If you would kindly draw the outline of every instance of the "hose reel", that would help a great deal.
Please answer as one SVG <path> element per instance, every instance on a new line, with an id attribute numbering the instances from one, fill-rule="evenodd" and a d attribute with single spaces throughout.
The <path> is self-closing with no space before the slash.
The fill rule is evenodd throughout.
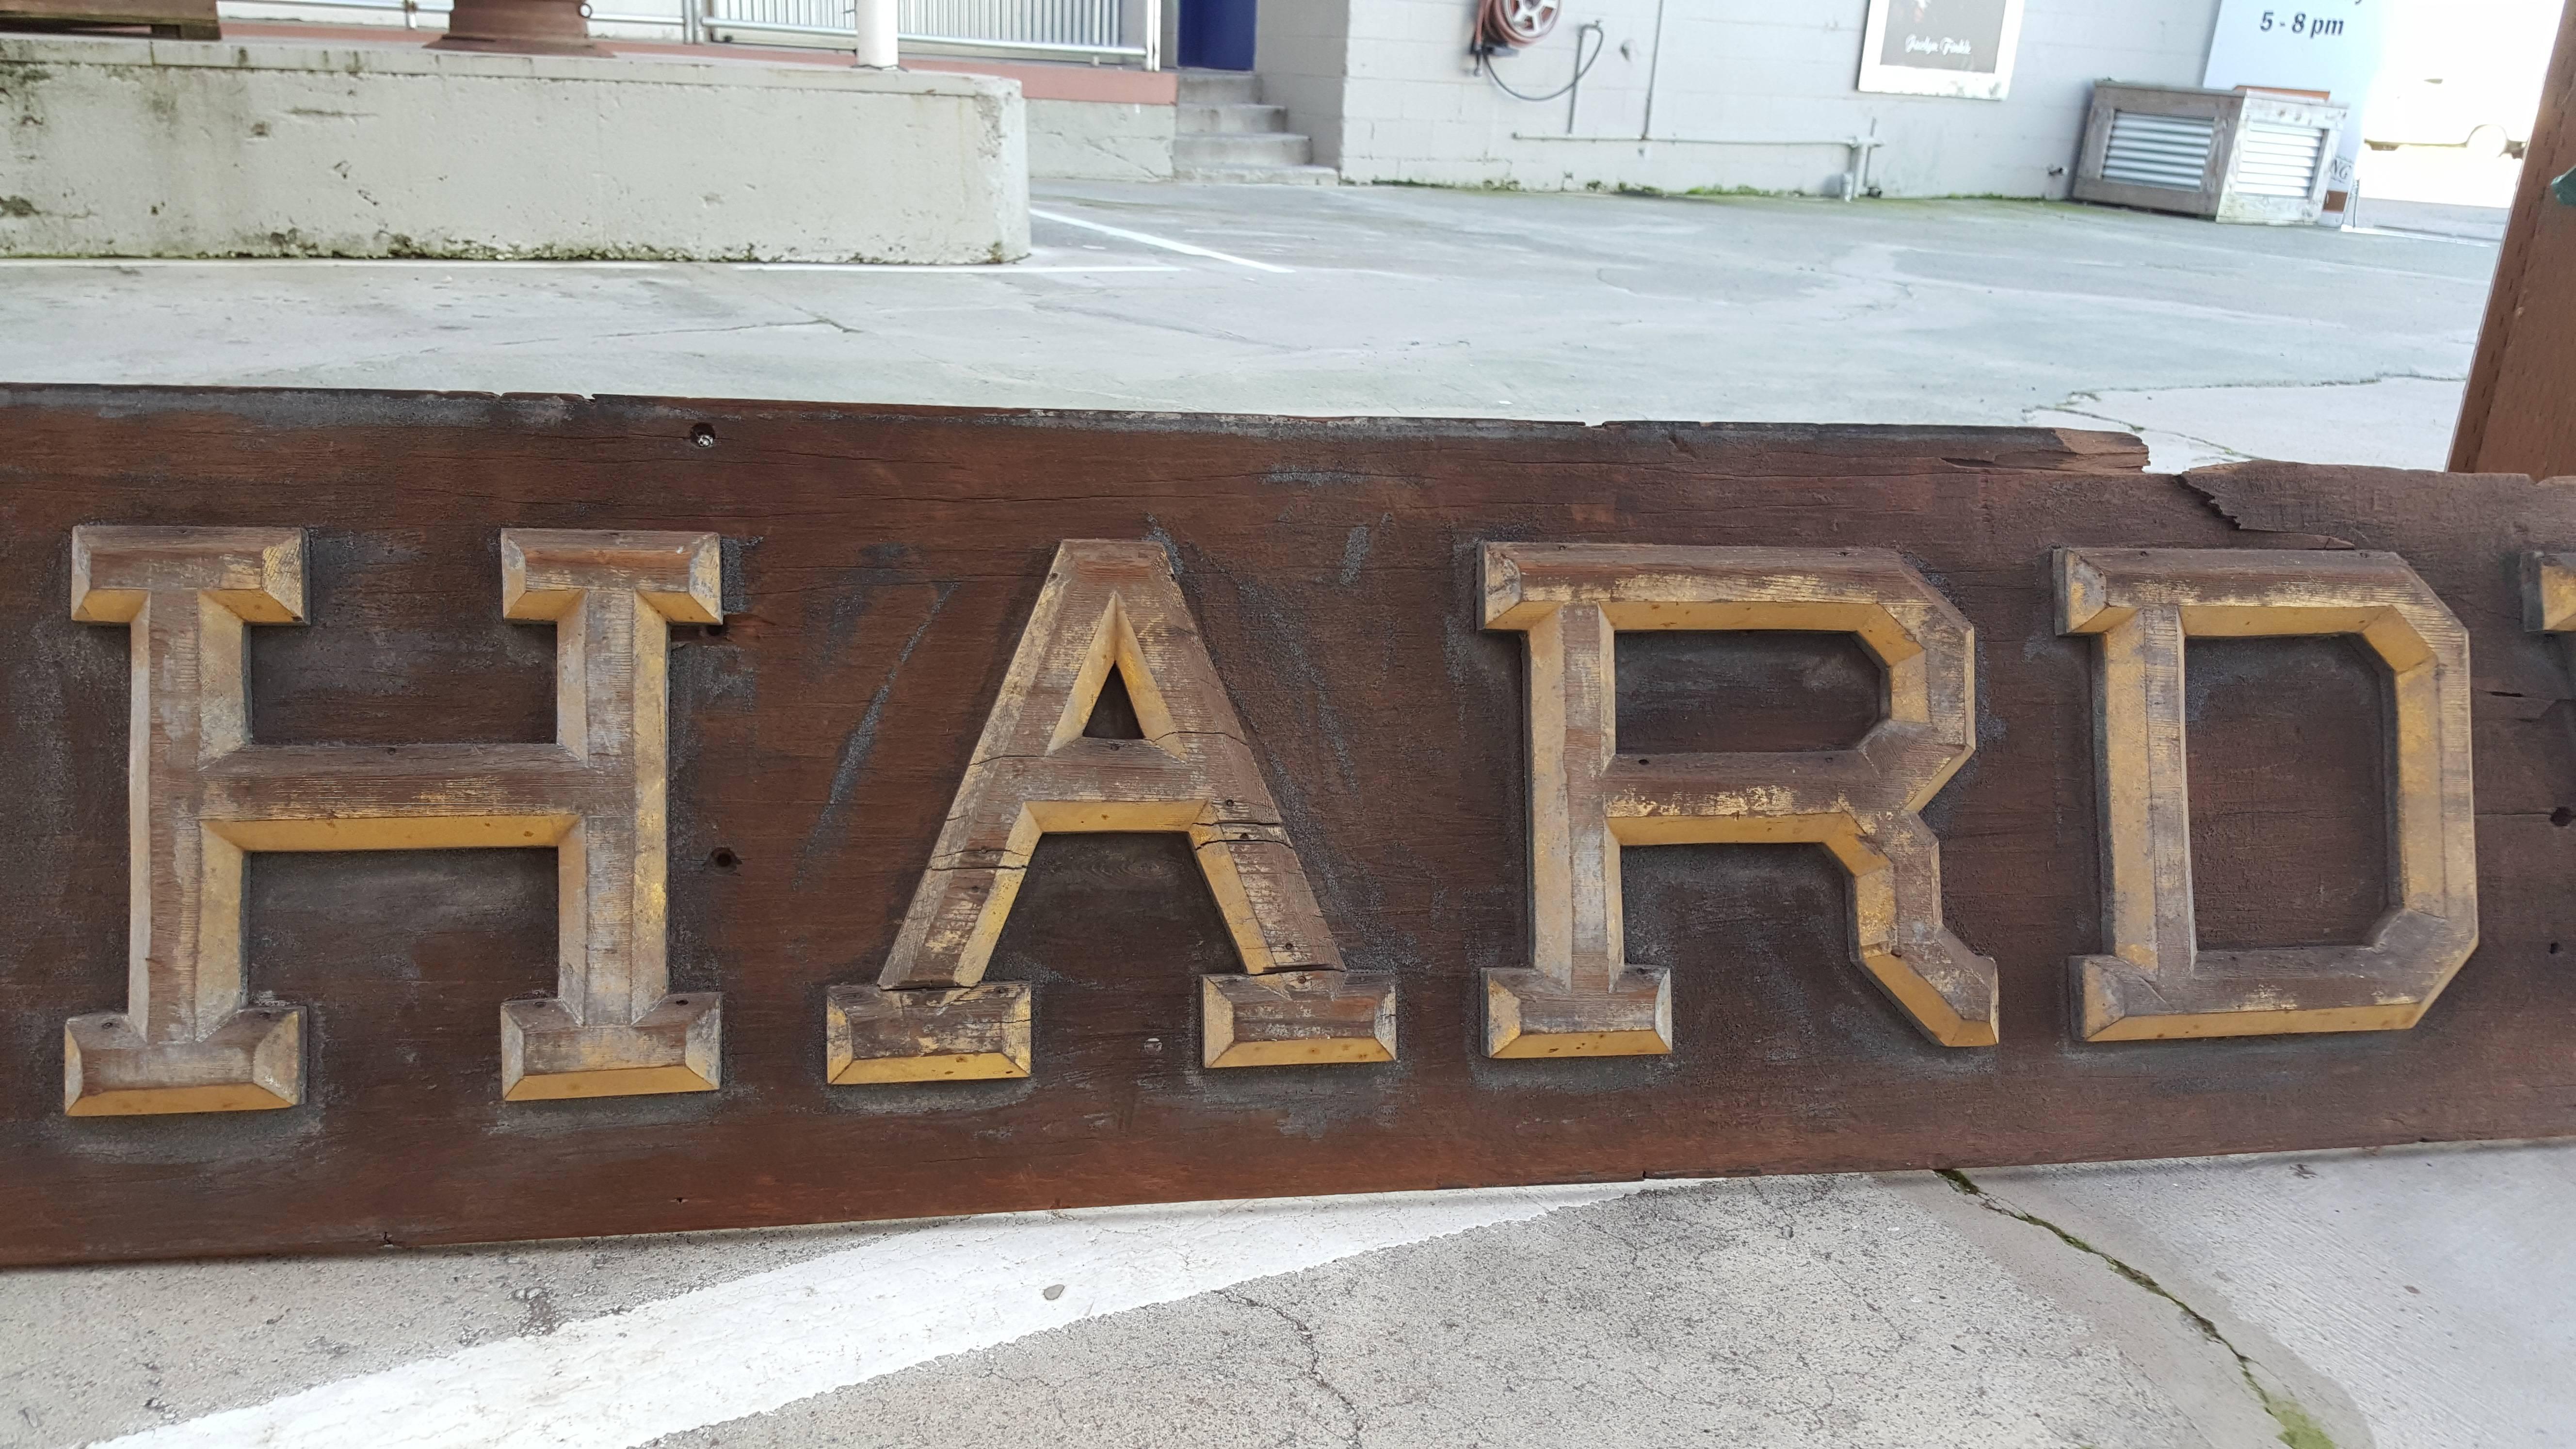
<path id="1" fill-rule="evenodd" d="M 1551 32 L 1560 15 L 1562 0 L 1479 0 L 1476 23 L 1477 50 L 1484 54 L 1521 48 L 1534 44 Z"/>

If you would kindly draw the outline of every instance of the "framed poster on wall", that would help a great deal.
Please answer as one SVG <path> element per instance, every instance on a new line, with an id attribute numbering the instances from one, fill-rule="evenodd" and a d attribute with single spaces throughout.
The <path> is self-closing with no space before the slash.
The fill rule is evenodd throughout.
<path id="1" fill-rule="evenodd" d="M 1858 86 L 1860 91 L 2000 100 L 2007 96 L 2025 0 L 1871 0 L 1865 29 Z"/>

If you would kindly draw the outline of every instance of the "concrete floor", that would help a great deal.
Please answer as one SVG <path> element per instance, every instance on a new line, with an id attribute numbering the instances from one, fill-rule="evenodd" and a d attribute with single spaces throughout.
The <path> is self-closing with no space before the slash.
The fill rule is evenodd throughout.
<path id="1" fill-rule="evenodd" d="M 0 369 L 46 380 L 414 387 L 1263 412 L 2005 423 L 2042 415 L 2143 428 L 2169 464 L 2246 454 L 2439 466 L 2496 248 L 2467 238 L 2216 227 L 2195 220 L 2038 203 L 1683 200 L 1357 188 L 1265 189 L 1057 184 L 1040 187 L 1036 256 L 1018 265 L 947 270 L 654 264 L 160 263 L 0 262 Z M 1225 255 L 1179 253 L 1096 228 L 1106 226 Z"/>
<path id="2" fill-rule="evenodd" d="M 2527 1145 L 1980 1172 L 1398 1196 L 401 1253 L 358 1259 L 183 1264 L 0 1274 L 0 1443 L 301 1446 L 1358 1445 L 2098 1446 L 2576 1446 L 2576 1262 L 2561 1224 L 2576 1181 L 2576 1145 Z M 1392 190 L 1048 186 L 1029 263 L 958 271 L 638 265 L 0 263 L 0 376 L 28 380 L 377 386 L 1264 411 L 2131 424 L 2168 464 L 2243 455 L 2438 466 L 2496 249 L 2439 209 L 2371 218 L 2374 234 L 2258 230 L 2041 204 L 1655 200 Z"/>

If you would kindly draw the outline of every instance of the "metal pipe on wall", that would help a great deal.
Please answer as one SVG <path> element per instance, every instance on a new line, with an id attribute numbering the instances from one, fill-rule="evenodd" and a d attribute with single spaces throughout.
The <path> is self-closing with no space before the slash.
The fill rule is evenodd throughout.
<path id="1" fill-rule="evenodd" d="M 1647 140 L 1651 133 L 1656 84 L 1659 68 L 1661 40 L 1664 22 L 1665 0 L 1658 0 L 1642 117 L 1638 140 Z"/>
<path id="2" fill-rule="evenodd" d="M 896 0 L 853 0 L 853 17 L 856 42 L 855 64 L 860 67 L 877 68 L 894 68 L 898 65 Z"/>
<path id="3" fill-rule="evenodd" d="M 1568 103 L 1565 131 L 1570 135 L 1574 133 L 1579 101 L 1579 86 L 1587 68 L 1583 55 L 1582 38 L 1586 31 L 1592 32 L 1595 38 L 1594 57 L 1598 57 L 1601 49 L 1606 46 L 1606 28 L 1600 20 L 1590 20 L 1576 26 L 1573 62 L 1573 73 L 1566 88 Z"/>

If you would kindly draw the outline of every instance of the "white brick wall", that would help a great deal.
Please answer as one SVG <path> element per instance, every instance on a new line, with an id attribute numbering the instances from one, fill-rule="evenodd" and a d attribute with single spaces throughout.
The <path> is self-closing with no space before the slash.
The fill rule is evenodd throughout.
<path id="1" fill-rule="evenodd" d="M 1343 82 L 1348 46 L 1348 15 L 1353 0 L 1270 0 L 1257 8 L 1257 57 L 1265 103 L 1288 107 L 1291 129 L 1311 136 L 1315 161 L 1334 165 L 1343 145 Z M 1166 0 L 1167 14 L 1178 12 L 1178 0 Z"/>
<path id="2" fill-rule="evenodd" d="M 2009 98 L 2001 102 L 1864 94 L 1855 89 L 1866 0 L 1664 0 L 1662 59 L 1655 63 L 1656 0 L 1570 0 L 1554 36 L 1497 66 L 1516 89 L 1541 94 L 1570 77 L 1578 25 L 1593 19 L 1604 24 L 1604 51 L 1580 88 L 1576 135 L 1634 138 L 1645 121 L 1648 69 L 1655 68 L 1652 130 L 1659 136 L 1825 142 L 1877 129 L 1882 141 L 1871 176 L 1890 195 L 2063 196 L 2066 182 L 2049 169 L 2071 165 L 2092 81 L 2103 78 L 2197 85 L 2216 12 L 2216 0 L 2029 0 Z M 1519 139 L 1567 131 L 1567 102 L 1526 103 L 1504 96 L 1466 64 L 1471 0 L 1269 0 L 1262 8 L 1260 65 L 1266 93 L 1350 180 L 1514 185 L 1534 189 L 1631 186 L 1836 192 L 1849 158 L 1837 145 L 1724 146 Z"/>

